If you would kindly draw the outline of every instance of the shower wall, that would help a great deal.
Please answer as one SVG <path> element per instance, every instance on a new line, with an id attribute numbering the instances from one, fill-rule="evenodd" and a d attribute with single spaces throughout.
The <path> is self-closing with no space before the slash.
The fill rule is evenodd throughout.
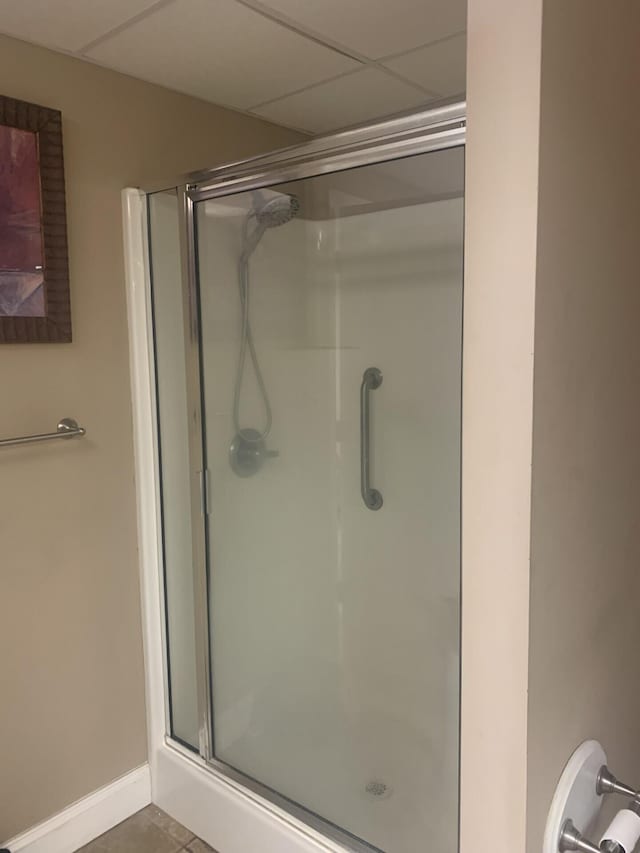
<path id="1" fill-rule="evenodd" d="M 231 415 L 240 323 L 238 276 L 242 217 L 212 200 L 198 219 L 208 462 L 212 489 L 210 525 L 213 685 L 215 701 L 215 745 L 217 757 L 293 799 L 300 799 L 324 816 L 381 847 L 398 851 L 414 849 L 417 830 L 438 839 L 441 850 L 454 851 L 457 818 L 460 348 L 462 257 L 462 199 L 451 199 L 316 221 L 302 217 L 266 233 L 251 262 L 251 322 L 275 417 L 268 447 L 279 452 L 254 477 L 238 478 L 229 467 L 228 451 L 233 435 Z M 375 456 L 373 484 L 383 492 L 385 504 L 378 513 L 365 509 L 360 494 L 359 388 L 363 371 L 371 365 L 382 369 L 383 385 L 372 396 Z M 247 370 L 241 409 L 241 426 L 260 428 L 265 420 L 251 370 Z M 376 782 L 386 786 L 378 802 L 366 786 Z"/>

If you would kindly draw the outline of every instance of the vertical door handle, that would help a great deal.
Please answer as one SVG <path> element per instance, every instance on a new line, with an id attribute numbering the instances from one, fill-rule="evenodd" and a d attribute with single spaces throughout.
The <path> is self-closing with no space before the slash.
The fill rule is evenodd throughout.
<path id="1" fill-rule="evenodd" d="M 371 453 L 370 442 L 371 438 L 370 431 L 370 392 L 380 387 L 383 377 L 381 371 L 375 367 L 369 367 L 364 372 L 360 390 L 360 433 L 361 455 L 361 493 L 365 506 L 371 510 L 379 510 L 384 502 L 381 494 L 377 489 L 371 487 L 370 480 L 370 461 Z"/>

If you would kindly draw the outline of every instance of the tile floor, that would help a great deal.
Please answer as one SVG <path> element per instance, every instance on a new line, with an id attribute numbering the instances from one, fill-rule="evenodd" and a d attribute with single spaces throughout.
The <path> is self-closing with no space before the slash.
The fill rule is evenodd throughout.
<path id="1" fill-rule="evenodd" d="M 180 853 L 215 853 L 212 848 L 196 837 L 187 829 L 154 805 L 150 805 L 80 849 L 77 853 Z"/>

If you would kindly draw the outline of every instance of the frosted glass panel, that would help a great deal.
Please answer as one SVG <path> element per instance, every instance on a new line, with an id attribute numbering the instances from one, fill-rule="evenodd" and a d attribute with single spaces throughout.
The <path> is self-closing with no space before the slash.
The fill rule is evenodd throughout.
<path id="1" fill-rule="evenodd" d="M 206 448 L 211 487 L 209 526 L 211 646 L 215 758 L 368 844 L 391 853 L 412 853 L 425 847 L 449 853 L 457 851 L 459 676 L 460 407 L 462 310 L 463 152 L 453 149 L 197 204 L 197 222 Z M 380 369 L 383 383 L 369 394 L 371 483 L 384 497 L 380 510 L 368 509 L 361 495 L 361 382 L 368 367 Z M 244 370 L 238 379 L 238 360 L 244 348 Z M 253 349 L 264 387 L 256 377 Z"/>
<path id="2" fill-rule="evenodd" d="M 152 282 L 152 299 L 157 386 L 158 432 L 160 456 L 164 573 L 166 604 L 167 659 L 171 700 L 171 735 L 186 744 L 198 748 L 198 732 L 193 569 L 190 507 L 190 476 L 185 369 L 184 327 L 182 301 L 178 211 L 178 199 L 175 191 L 149 195 L 150 259 Z"/>

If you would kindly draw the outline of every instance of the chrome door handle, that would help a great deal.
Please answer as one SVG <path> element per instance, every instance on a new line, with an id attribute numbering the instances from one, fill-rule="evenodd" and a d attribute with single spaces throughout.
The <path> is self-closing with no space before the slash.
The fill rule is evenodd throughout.
<path id="1" fill-rule="evenodd" d="M 375 367 L 369 367 L 364 372 L 360 390 L 360 432 L 361 454 L 361 493 L 365 506 L 371 510 L 379 510 L 383 504 L 382 494 L 376 489 L 371 487 L 370 478 L 370 392 L 379 388 L 382 383 L 383 377 L 381 371 Z"/>

